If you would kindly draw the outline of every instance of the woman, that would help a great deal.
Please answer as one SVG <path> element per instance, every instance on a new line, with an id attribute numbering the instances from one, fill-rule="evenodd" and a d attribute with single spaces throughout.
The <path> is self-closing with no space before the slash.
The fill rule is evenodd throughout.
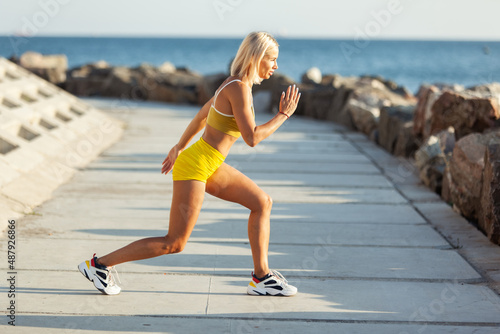
<path id="1" fill-rule="evenodd" d="M 249 34 L 243 41 L 231 66 L 231 76 L 227 78 L 214 95 L 201 109 L 190 123 L 177 144 L 171 149 L 162 166 L 162 173 L 166 174 L 173 169 L 173 195 L 168 232 L 167 236 L 142 239 L 104 256 L 85 261 L 79 265 L 79 270 L 104 294 L 118 294 L 121 289 L 116 283 L 110 271 L 114 266 L 121 263 L 181 252 L 186 244 L 198 218 L 205 192 L 222 199 L 240 204 L 251 210 L 248 223 L 248 233 L 254 265 L 252 279 L 247 288 L 247 293 L 253 295 L 274 295 L 291 296 L 297 293 L 297 289 L 289 284 L 280 273 L 269 269 L 268 262 L 268 249 L 270 230 L 270 214 L 273 200 L 249 178 L 223 161 L 240 135 L 249 146 L 253 147 L 276 131 L 294 112 L 300 97 L 297 87 L 290 87 L 282 94 L 279 107 L 279 113 L 263 125 L 256 126 L 251 93 L 252 85 L 260 83 L 271 76 L 277 68 L 278 44 L 270 34 L 262 32 Z M 201 138 L 189 148 L 185 149 L 194 136 L 203 129 L 205 130 Z"/>

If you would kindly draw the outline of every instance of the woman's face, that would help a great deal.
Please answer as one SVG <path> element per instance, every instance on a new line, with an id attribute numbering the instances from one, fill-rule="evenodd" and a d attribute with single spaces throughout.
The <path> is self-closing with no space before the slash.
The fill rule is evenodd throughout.
<path id="1" fill-rule="evenodd" d="M 259 70 L 259 77 L 263 79 L 269 79 L 274 72 L 278 67 L 277 64 L 277 60 L 279 52 L 278 48 L 276 47 L 275 47 L 268 50 L 262 59 L 260 63 Z"/>

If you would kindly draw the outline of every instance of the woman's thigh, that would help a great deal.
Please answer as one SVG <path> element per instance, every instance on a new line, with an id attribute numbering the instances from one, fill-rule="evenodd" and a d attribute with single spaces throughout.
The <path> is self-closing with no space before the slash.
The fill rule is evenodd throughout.
<path id="1" fill-rule="evenodd" d="M 170 217 L 168 233 L 169 238 L 178 239 L 186 242 L 190 235 L 195 225 L 199 215 L 203 202 L 205 190 L 205 184 L 202 182 L 194 180 L 189 180 L 185 181 L 174 181 L 172 202 L 170 210 Z"/>
<path id="2" fill-rule="evenodd" d="M 241 172 L 225 163 L 223 163 L 211 177 L 207 180 L 206 187 L 206 192 L 216 197 L 243 205 L 253 211 L 261 209 L 268 206 L 270 208 L 272 201 L 269 195 L 268 195 L 252 180 Z"/>

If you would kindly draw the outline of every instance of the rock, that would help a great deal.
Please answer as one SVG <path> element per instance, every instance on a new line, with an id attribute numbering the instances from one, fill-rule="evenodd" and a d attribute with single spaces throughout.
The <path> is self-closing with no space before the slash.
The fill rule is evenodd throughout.
<path id="1" fill-rule="evenodd" d="M 478 226 L 488 237 L 493 243 L 500 245 L 500 140 L 492 140 L 488 145 L 485 151 L 483 177 L 480 204 L 480 210 L 478 222 Z"/>
<path id="2" fill-rule="evenodd" d="M 103 60 L 100 60 L 92 64 L 94 68 L 99 69 L 106 69 L 111 67 L 109 63 Z"/>
<path id="3" fill-rule="evenodd" d="M 298 115 L 302 115 L 313 118 L 323 120 L 328 118 L 337 95 L 337 90 L 332 87 L 319 86 L 315 87 L 301 87 L 301 99 L 295 113 Z"/>
<path id="4" fill-rule="evenodd" d="M 336 80 L 337 82 L 340 77 L 338 74 L 328 74 L 323 76 L 322 75 L 322 79 L 320 85 L 325 86 L 331 86 L 339 88 L 336 85 Z"/>
<path id="5" fill-rule="evenodd" d="M 456 139 L 459 139 L 471 133 L 483 131 L 494 126 L 494 121 L 500 118 L 499 106 L 495 98 L 487 97 L 480 97 L 472 95 L 470 92 L 460 92 L 444 91 L 432 106 L 432 115 L 430 129 L 431 134 L 437 133 L 451 126 L 455 128 Z"/>
<path id="6" fill-rule="evenodd" d="M 413 119 L 413 114 L 415 107 L 411 105 L 407 106 L 382 107 L 378 127 L 379 139 L 379 145 L 386 149 L 389 153 L 394 153 L 397 145 L 398 140 L 404 142 L 400 144 L 400 148 L 398 148 L 398 154 L 407 156 L 411 154 L 416 148 L 415 142 L 412 131 L 413 125 L 412 121 Z"/>
<path id="7" fill-rule="evenodd" d="M 418 148 L 418 142 L 413 133 L 413 121 L 409 121 L 407 122 L 403 122 L 400 126 L 393 153 L 395 156 L 410 157 L 415 153 Z"/>
<path id="8" fill-rule="evenodd" d="M 415 153 L 415 164 L 419 171 L 419 176 L 423 183 L 437 193 L 441 195 L 443 186 L 443 175 L 450 159 L 455 142 L 454 133 L 454 129 L 450 127 L 446 130 L 434 136 L 430 136 L 426 141 Z"/>
<path id="9" fill-rule="evenodd" d="M 183 103 L 196 104 L 199 102 L 198 93 L 198 88 L 203 80 L 202 76 L 191 71 L 179 70 L 174 73 L 163 73 L 155 75 L 154 80 L 156 81 L 156 85 L 152 85 L 148 92 L 149 100 L 177 103 Z M 144 88 L 145 87 L 144 82 L 142 82 Z"/>
<path id="10" fill-rule="evenodd" d="M 68 66 L 68 61 L 66 55 L 43 55 L 39 53 L 29 51 L 20 56 L 19 63 L 20 65 L 30 71 L 48 81 L 54 84 L 62 84 L 66 79 L 66 73 Z"/>
<path id="11" fill-rule="evenodd" d="M 309 69 L 302 75 L 301 82 L 304 84 L 320 84 L 322 81 L 322 75 L 320 70 L 317 67 L 313 67 Z"/>
<path id="12" fill-rule="evenodd" d="M 411 100 L 414 98 L 413 94 L 404 87 L 397 84 L 393 81 L 384 79 L 383 77 L 379 76 L 364 76 L 361 78 L 368 78 L 374 80 L 372 81 L 377 81 L 381 84 L 387 89 L 393 93 L 399 95 L 405 99 Z M 375 83 L 372 83 L 372 86 L 375 87 Z"/>
<path id="13" fill-rule="evenodd" d="M 442 184 L 441 194 L 441 198 L 447 203 L 451 205 L 454 203 L 452 203 L 451 190 L 451 185 L 452 181 L 451 178 L 451 174 L 449 170 L 449 164 L 445 169 L 443 173 Z"/>
<path id="14" fill-rule="evenodd" d="M 180 69 L 173 72 L 169 72 L 166 66 L 161 71 L 157 68 L 149 64 L 142 64 L 136 68 L 120 67 L 110 67 L 103 64 L 91 64 L 70 70 L 64 88 L 74 94 L 82 96 L 100 96 L 124 98 L 139 100 L 147 100 L 168 102 L 197 104 L 199 100 L 198 91 L 203 78 L 198 74 L 187 69 Z"/>
<path id="15" fill-rule="evenodd" d="M 415 111 L 414 116 L 414 121 L 413 132 L 416 137 L 424 141 L 431 135 L 430 127 L 431 117 L 432 115 L 431 108 L 434 103 L 441 94 L 441 91 L 435 86 L 430 86 L 424 85 L 419 88 L 417 95 L 418 100 Z"/>
<path id="16" fill-rule="evenodd" d="M 253 96 L 253 104 L 255 113 L 262 113 L 264 112 L 269 113 L 271 109 L 272 92 L 270 91 L 264 91 L 263 90 L 256 92 Z"/>
<path id="17" fill-rule="evenodd" d="M 270 112 L 277 113 L 279 109 L 279 103 L 281 96 L 282 92 L 286 90 L 290 85 L 297 84 L 291 78 L 285 75 L 275 72 L 270 79 L 264 80 L 260 85 L 254 85 L 252 90 L 254 95 L 255 94 L 260 91 L 270 91 L 271 95 Z M 299 103 L 299 108 L 303 103 L 304 97 L 303 94 Z"/>
<path id="18" fill-rule="evenodd" d="M 66 91 L 79 96 L 95 96 L 101 95 L 103 85 L 109 80 L 111 74 L 112 68 L 108 67 L 101 67 L 100 65 L 90 64 L 75 68 L 74 68 L 67 72 L 67 79 L 63 86 Z"/>
<path id="19" fill-rule="evenodd" d="M 483 96 L 500 97 L 500 83 L 496 82 L 495 82 L 487 84 L 481 85 L 480 85 L 469 88 L 468 91 L 477 92 L 481 94 Z"/>
<path id="20" fill-rule="evenodd" d="M 173 73 L 176 71 L 176 67 L 171 63 L 170 62 L 166 62 L 164 63 L 158 67 L 158 71 L 162 73 Z"/>
<path id="21" fill-rule="evenodd" d="M 217 73 L 219 74 L 208 75 L 203 77 L 199 84 L 197 88 L 198 96 L 198 104 L 203 105 L 209 100 L 213 97 L 216 91 L 228 76 L 226 73 Z"/>
<path id="22" fill-rule="evenodd" d="M 500 131 L 483 134 L 479 133 L 474 133 L 466 136 L 457 141 L 453 150 L 452 158 L 449 162 L 449 169 L 450 175 L 449 186 L 452 203 L 457 206 L 463 216 L 477 222 L 480 206 L 481 182 L 484 165 L 484 159 L 486 148 L 491 139 L 498 140 L 500 137 Z"/>
<path id="23" fill-rule="evenodd" d="M 413 96 L 407 98 L 393 92 L 378 78 L 366 77 L 342 77 L 338 75 L 325 75 L 320 84 L 301 84 L 302 98 L 296 113 L 315 118 L 333 121 L 353 129 L 358 129 L 374 138 L 378 137 L 373 133 L 377 129 L 378 115 L 381 107 L 395 105 L 410 105 L 416 102 Z"/>
<path id="24" fill-rule="evenodd" d="M 137 87 L 137 80 L 133 76 L 132 70 L 126 67 L 113 67 L 108 77 L 102 82 L 102 86 L 100 88 L 100 93 L 99 95 L 103 96 L 112 97 L 129 98 L 141 100 L 147 100 L 146 92 L 142 92 L 138 89 L 134 91 L 134 87 Z"/>
<path id="25" fill-rule="evenodd" d="M 378 121 L 380 114 L 380 110 L 378 107 L 374 107 L 370 106 L 359 100 L 354 98 L 350 98 L 347 103 L 346 107 L 350 114 L 353 122 L 356 129 L 368 135 L 369 135 L 376 129 L 378 125 Z"/>

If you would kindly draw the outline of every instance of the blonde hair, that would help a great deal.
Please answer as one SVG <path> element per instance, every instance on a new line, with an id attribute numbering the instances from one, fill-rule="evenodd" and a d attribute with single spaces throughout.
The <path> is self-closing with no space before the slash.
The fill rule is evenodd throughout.
<path id="1" fill-rule="evenodd" d="M 264 32 L 253 32 L 248 34 L 242 42 L 236 55 L 232 63 L 230 72 L 232 76 L 244 77 L 248 77 L 253 84 L 260 84 L 263 79 L 259 77 L 258 69 L 261 61 L 266 53 L 271 49 L 279 46 L 275 38 L 271 34 Z"/>

